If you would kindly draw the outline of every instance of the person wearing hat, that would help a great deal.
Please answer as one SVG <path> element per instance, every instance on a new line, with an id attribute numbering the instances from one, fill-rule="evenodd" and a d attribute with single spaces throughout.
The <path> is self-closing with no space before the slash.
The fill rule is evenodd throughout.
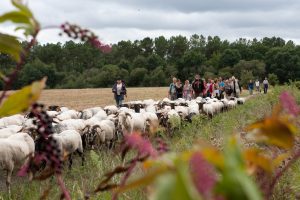
<path id="1" fill-rule="evenodd" d="M 125 84 L 121 79 L 122 78 L 117 78 L 117 80 L 115 84 L 114 84 L 112 88 L 112 92 L 114 93 L 114 97 L 116 102 L 117 107 L 120 107 L 122 104 L 124 99 L 124 95 L 127 99 L 127 92 Z"/>

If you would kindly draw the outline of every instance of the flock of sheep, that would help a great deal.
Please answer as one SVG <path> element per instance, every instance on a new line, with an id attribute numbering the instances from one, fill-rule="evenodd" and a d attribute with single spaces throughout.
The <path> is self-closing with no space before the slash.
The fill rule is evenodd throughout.
<path id="1" fill-rule="evenodd" d="M 75 152 L 79 153 L 82 158 L 82 165 L 84 162 L 84 150 L 93 148 L 106 146 L 108 148 L 112 148 L 116 142 L 125 134 L 130 134 L 134 132 L 139 132 L 147 135 L 156 132 L 159 127 L 164 127 L 169 131 L 171 127 L 171 122 L 175 120 L 179 123 L 183 121 L 191 121 L 192 117 L 202 113 L 210 117 L 225 110 L 233 108 L 238 104 L 244 104 L 245 98 L 231 98 L 230 100 L 224 99 L 220 100 L 213 98 L 199 98 L 189 101 L 182 99 L 172 101 L 166 98 L 161 101 L 155 101 L 151 99 L 142 101 L 136 101 L 125 103 L 120 109 L 113 105 L 102 108 L 100 107 L 89 108 L 81 111 L 77 111 L 66 107 L 53 106 L 49 106 L 47 113 L 53 120 L 53 130 L 54 134 L 50 136 L 54 138 L 58 143 L 62 157 L 67 152 L 70 157 Z M 36 131 L 36 126 L 32 119 L 24 115 L 19 114 L 6 117 L 0 119 L 0 168 L 4 169 L 7 173 L 6 184 L 10 193 L 11 176 L 15 167 L 18 167 L 27 162 L 30 156 L 34 155 L 35 149 L 35 144 L 34 142 L 37 138 Z M 69 167 L 71 167 L 72 159 L 70 159 Z"/>

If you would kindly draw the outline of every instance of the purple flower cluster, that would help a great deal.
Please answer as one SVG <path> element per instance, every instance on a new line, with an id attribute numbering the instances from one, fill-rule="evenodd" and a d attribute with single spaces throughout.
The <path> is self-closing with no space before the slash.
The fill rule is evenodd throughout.
<path id="1" fill-rule="evenodd" d="M 282 92 L 280 96 L 280 100 L 281 104 L 285 110 L 289 112 L 292 115 L 296 116 L 300 114 L 300 108 L 297 104 L 294 96 L 293 96 L 288 92 Z"/>
<path id="2" fill-rule="evenodd" d="M 124 145 L 126 148 L 133 149 L 137 150 L 139 155 L 144 156 L 149 156 L 156 157 L 158 154 L 157 150 L 155 149 L 149 140 L 142 137 L 141 134 L 137 133 L 132 133 L 134 134 L 126 135 L 125 138 L 125 145 Z"/>
<path id="3" fill-rule="evenodd" d="M 213 195 L 213 190 L 217 182 L 217 177 L 213 167 L 204 159 L 201 153 L 195 152 L 192 156 L 190 160 L 190 170 L 192 178 L 197 190 L 204 198 L 205 199 L 212 199 Z"/>
<path id="4" fill-rule="evenodd" d="M 75 39 L 79 39 L 83 42 L 87 42 L 91 44 L 94 47 L 100 50 L 104 53 L 108 53 L 111 52 L 111 48 L 112 49 L 110 45 L 103 44 L 93 32 L 87 29 L 84 29 L 77 25 L 71 24 L 70 24 L 67 22 L 63 24 L 60 27 L 64 33 L 68 35 L 68 37 Z M 62 35 L 61 33 L 60 35 Z"/>

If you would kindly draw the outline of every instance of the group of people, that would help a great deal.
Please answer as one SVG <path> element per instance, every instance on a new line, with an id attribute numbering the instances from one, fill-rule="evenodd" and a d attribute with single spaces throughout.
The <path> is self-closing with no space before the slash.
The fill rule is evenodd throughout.
<path id="1" fill-rule="evenodd" d="M 258 79 L 255 82 L 255 83 L 251 80 L 250 80 L 248 84 L 248 88 L 250 95 L 252 95 L 254 90 L 254 84 L 255 84 L 255 87 L 256 91 L 260 93 L 261 91 L 261 85 Z M 262 85 L 263 85 L 264 93 L 264 94 L 268 94 L 267 93 L 269 87 L 269 83 L 267 78 L 265 78 Z"/>
<path id="2" fill-rule="evenodd" d="M 223 80 L 222 76 L 218 78 L 205 80 L 206 79 L 201 78 L 199 74 L 195 74 L 195 78 L 191 84 L 190 84 L 189 80 L 185 80 L 183 85 L 180 79 L 173 77 L 173 81 L 169 87 L 168 96 L 171 100 L 175 100 L 179 98 L 182 98 L 186 100 L 190 100 L 194 98 L 201 97 L 214 97 L 220 99 L 225 98 L 236 97 L 238 98 L 242 91 L 242 88 L 240 84 L 238 79 L 233 76 L 230 78 Z M 118 78 L 112 89 L 117 106 L 119 107 L 123 104 L 124 97 L 127 97 L 127 91 L 125 83 L 119 78 Z M 255 84 L 251 79 L 248 84 L 248 88 L 251 95 L 253 94 L 254 87 L 255 85 L 256 91 L 260 92 L 260 84 L 259 80 L 255 80 Z M 263 82 L 264 93 L 266 94 L 268 89 L 269 84 L 267 78 Z"/>
<path id="3" fill-rule="evenodd" d="M 233 97 L 239 97 L 242 91 L 242 88 L 240 84 L 238 79 L 233 76 L 230 78 L 223 80 L 223 78 L 221 77 L 214 79 L 210 79 L 206 80 L 201 78 L 199 74 L 196 74 L 192 84 L 190 84 L 189 80 L 185 80 L 184 84 L 182 84 L 180 79 L 173 77 L 173 81 L 169 87 L 168 96 L 171 100 L 175 100 L 179 98 L 182 98 L 186 100 L 190 100 L 194 98 L 201 97 L 214 97 L 220 99 L 226 97 L 226 98 Z"/>

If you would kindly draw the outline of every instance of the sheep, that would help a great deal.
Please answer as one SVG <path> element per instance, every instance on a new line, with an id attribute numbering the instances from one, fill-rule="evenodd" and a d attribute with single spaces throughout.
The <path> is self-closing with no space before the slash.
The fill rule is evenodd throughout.
<path id="1" fill-rule="evenodd" d="M 53 127 L 55 133 L 59 133 L 66 130 L 75 130 L 79 132 L 79 133 L 83 130 L 86 125 L 84 120 L 80 119 L 67 119 L 69 120 L 65 120 L 61 122 L 54 126 Z"/>
<path id="2" fill-rule="evenodd" d="M 101 144 L 106 143 L 109 149 L 113 147 L 113 143 L 116 138 L 115 131 L 115 125 L 112 121 L 108 120 L 104 120 L 98 125 L 96 125 L 92 127 L 91 139 L 92 141 L 93 142 L 89 141 L 91 144 L 97 144 L 97 143 Z M 100 142 L 95 142 L 98 141 Z"/>
<path id="3" fill-rule="evenodd" d="M 114 114 L 116 114 L 118 112 L 118 108 L 114 105 L 112 105 L 104 107 L 104 111 L 105 111 L 107 115 Z"/>
<path id="4" fill-rule="evenodd" d="M 180 116 L 182 120 L 186 119 L 187 115 L 188 117 L 189 111 L 188 113 L 188 108 L 184 106 L 177 106 L 175 107 L 175 111 L 177 111 Z"/>
<path id="5" fill-rule="evenodd" d="M 72 158 L 72 154 L 76 152 L 78 153 L 82 160 L 82 166 L 84 165 L 84 161 L 85 161 L 83 149 L 82 140 L 81 135 L 75 130 L 67 130 L 58 134 L 56 133 L 52 134 L 51 137 L 52 137 L 57 141 L 61 154 L 62 158 L 67 154 L 69 157 L 69 169 L 71 169 L 73 161 Z"/>
<path id="6" fill-rule="evenodd" d="M 7 138 L 13 135 L 18 133 L 18 132 L 10 128 L 2 128 L 4 129 L 0 129 L 0 139 L 3 138 Z"/>
<path id="7" fill-rule="evenodd" d="M 81 114 L 80 118 L 83 119 L 88 119 L 92 117 L 98 113 L 99 112 L 104 112 L 104 110 L 100 107 L 95 107 L 91 108 L 85 109 L 79 113 L 81 113 Z"/>
<path id="8" fill-rule="evenodd" d="M 234 98 L 230 98 L 230 100 L 228 102 L 228 108 L 235 108 L 235 107 L 237 103 L 237 102 L 236 98 L 232 97 Z"/>
<path id="9" fill-rule="evenodd" d="M 205 114 L 211 118 L 213 117 L 214 113 L 214 108 L 212 104 L 213 103 L 207 103 L 203 105 L 203 111 Z"/>
<path id="10" fill-rule="evenodd" d="M 55 111 L 46 111 L 46 112 L 49 117 L 56 118 L 59 114 L 59 112 Z"/>
<path id="11" fill-rule="evenodd" d="M 156 106 L 155 108 L 154 104 L 149 104 L 145 106 L 145 111 L 147 112 L 156 113 Z"/>
<path id="12" fill-rule="evenodd" d="M 60 106 L 60 111 L 63 112 L 65 112 L 71 110 L 67 107 L 63 107 L 65 106 L 61 107 Z"/>
<path id="13" fill-rule="evenodd" d="M 157 130 L 159 125 L 159 121 L 157 115 L 155 113 L 149 112 L 146 112 L 142 113 L 143 116 L 146 121 L 146 126 L 145 130 L 149 133 L 155 133 Z"/>
<path id="14" fill-rule="evenodd" d="M 0 167 L 5 170 L 6 170 L 7 173 L 6 184 L 8 191 L 9 195 L 11 191 L 10 188 L 11 182 L 11 178 L 13 171 L 16 166 L 20 166 L 29 161 L 30 157 L 34 155 L 35 147 L 33 139 L 27 134 L 25 133 L 18 133 L 4 139 L 0 139 Z"/>
<path id="15" fill-rule="evenodd" d="M 22 125 L 22 124 L 25 120 L 24 116 L 20 114 L 15 114 L 17 115 L 13 115 L 8 117 L 4 117 L 0 119 L 0 127 L 5 127 L 11 125 Z"/>
<path id="16" fill-rule="evenodd" d="M 140 113 L 136 113 L 120 112 L 118 118 L 119 116 L 118 123 L 118 128 L 122 133 L 122 134 L 126 133 L 131 134 L 135 131 L 139 131 L 143 133 L 145 132 L 146 122 L 142 114 Z"/>
<path id="17" fill-rule="evenodd" d="M 79 119 L 80 115 L 80 113 L 74 110 L 69 110 L 65 111 L 59 114 L 59 116 L 58 114 L 56 118 L 61 121 L 71 119 Z"/>
<path id="18" fill-rule="evenodd" d="M 239 97 L 241 98 L 237 98 L 237 104 L 244 104 L 245 102 L 245 98 L 243 98 Z"/>
<path id="19" fill-rule="evenodd" d="M 61 106 L 54 105 L 50 105 L 52 106 L 48 106 L 48 111 L 52 111 L 61 112 L 62 111 L 60 107 Z"/>

